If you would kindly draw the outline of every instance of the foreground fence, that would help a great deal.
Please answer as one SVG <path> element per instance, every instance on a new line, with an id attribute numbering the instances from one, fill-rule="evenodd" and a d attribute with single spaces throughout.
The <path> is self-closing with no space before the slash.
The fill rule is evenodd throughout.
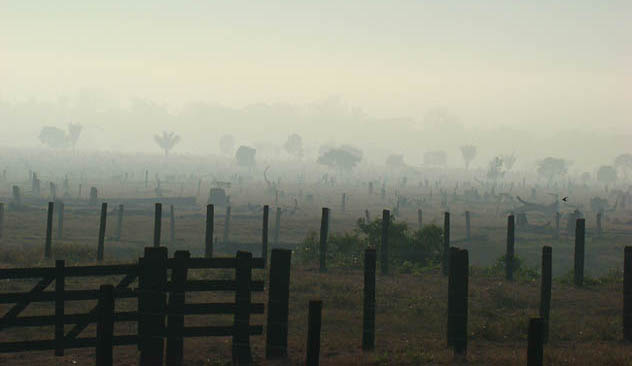
<path id="1" fill-rule="evenodd" d="M 0 353 L 42 350 L 54 350 L 57 356 L 63 355 L 66 349 L 96 347 L 97 365 L 111 365 L 113 346 L 138 345 L 141 365 L 162 365 L 166 339 L 166 359 L 170 365 L 182 364 L 183 337 L 232 337 L 232 352 L 235 363 L 243 364 L 251 362 L 250 336 L 263 334 L 263 325 L 250 325 L 250 314 L 264 314 L 265 304 L 251 302 L 251 292 L 263 292 L 265 282 L 251 279 L 252 269 L 264 269 L 264 258 L 253 258 L 250 252 L 238 252 L 236 257 L 190 258 L 188 251 L 177 251 L 173 258 L 167 258 L 167 247 L 145 248 L 145 255 L 134 264 L 66 267 L 63 260 L 58 260 L 55 267 L 4 269 L 0 270 L 0 279 L 18 279 L 41 278 L 30 291 L 0 294 L 0 303 L 14 303 L 13 307 L 0 319 L 0 329 L 54 325 L 54 339 L 0 342 Z M 291 251 L 273 248 L 271 255 L 269 306 L 266 344 L 268 359 L 287 355 L 287 323 Z M 72 277 L 107 276 L 124 275 L 117 285 L 102 285 L 99 289 L 77 290 L 65 290 L 66 279 Z M 184 326 L 184 316 L 205 314 L 233 314 L 233 326 Z M 186 292 L 227 291 L 235 293 L 235 301 L 227 303 L 204 303 L 186 304 L 185 299 Z M 222 269 L 235 269 L 235 277 L 231 280 L 193 280 L 186 278 L 189 269 Z M 54 302 L 54 315 L 19 316 L 29 304 L 36 302 Z M 65 314 L 65 302 L 98 299 L 98 304 L 85 314 Z M 138 306 L 137 311 L 115 312 L 115 301 L 124 298 L 137 298 Z M 114 322 L 137 322 L 137 334 L 115 335 Z M 87 326 L 97 323 L 97 337 L 79 337 Z M 63 330 L 66 324 L 74 325 L 68 333 Z M 54 281 L 55 289 L 51 291 L 45 289 Z M 138 288 L 129 287 L 138 277 Z M 168 269 L 172 276 L 168 280 Z"/>

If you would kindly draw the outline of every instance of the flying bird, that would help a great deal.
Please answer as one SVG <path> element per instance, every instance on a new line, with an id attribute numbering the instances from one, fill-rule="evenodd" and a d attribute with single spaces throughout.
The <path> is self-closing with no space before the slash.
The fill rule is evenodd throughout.
<path id="1" fill-rule="evenodd" d="M 562 201 L 567 202 L 568 196 L 565 196 L 562 200 Z"/>

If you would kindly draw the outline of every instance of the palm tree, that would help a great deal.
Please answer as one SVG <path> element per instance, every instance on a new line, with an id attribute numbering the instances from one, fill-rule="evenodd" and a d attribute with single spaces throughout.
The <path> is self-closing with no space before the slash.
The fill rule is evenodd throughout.
<path id="1" fill-rule="evenodd" d="M 166 158 L 168 155 L 170 150 L 180 141 L 180 137 L 173 132 L 169 132 L 163 131 L 162 136 L 158 135 L 155 135 L 154 138 L 156 142 L 160 147 L 160 148 L 164 150 L 165 156 Z"/>

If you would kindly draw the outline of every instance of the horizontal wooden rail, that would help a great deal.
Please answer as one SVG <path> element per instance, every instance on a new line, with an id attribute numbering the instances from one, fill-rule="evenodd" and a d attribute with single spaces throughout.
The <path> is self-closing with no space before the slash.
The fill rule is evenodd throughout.
<path id="1" fill-rule="evenodd" d="M 236 280 L 187 280 L 184 291 L 189 292 L 212 291 L 236 291 Z M 251 280 L 250 285 L 250 291 L 263 291 L 264 287 L 264 281 L 260 280 Z M 173 291 L 173 286 L 171 281 L 168 281 L 166 291 Z"/>
<path id="2" fill-rule="evenodd" d="M 0 342 L 0 353 L 8 353 L 30 351 L 34 351 L 51 350 L 55 349 L 55 340 L 33 340 L 29 341 L 5 342 Z M 83 348 L 92 347 L 96 346 L 96 337 L 85 337 L 65 341 L 64 345 L 64 349 Z M 122 345 L 134 345 L 138 343 L 138 335 L 119 335 L 113 337 L 113 345 L 119 346 Z"/>
<path id="3" fill-rule="evenodd" d="M 3 293 L 0 297 L 0 304 L 15 303 L 19 301 L 23 298 L 28 295 L 29 302 L 43 302 L 54 301 L 56 295 L 55 291 L 47 291 L 35 294 L 30 294 L 27 292 L 21 292 Z M 88 290 L 68 290 L 64 291 L 64 301 L 96 300 L 99 296 L 99 290 L 90 289 Z M 118 288 L 114 290 L 114 298 L 132 298 L 137 296 L 136 290 L 128 288 Z"/>
<path id="4" fill-rule="evenodd" d="M 234 314 L 236 307 L 236 303 L 197 303 L 193 304 L 184 304 L 184 315 L 192 315 L 215 314 Z M 264 303 L 251 303 L 250 310 L 250 314 L 264 314 Z"/>
<path id="5" fill-rule="evenodd" d="M 11 321 L 8 325 L 14 327 L 43 326 L 54 325 L 56 321 L 56 315 L 38 315 L 36 316 L 26 316 L 17 318 Z M 75 324 L 79 322 L 96 322 L 96 315 L 91 313 L 79 313 L 77 314 L 65 314 L 63 318 L 64 320 L 64 324 Z M 138 312 L 134 311 L 130 311 L 128 312 L 122 312 L 114 313 L 114 321 L 136 321 L 138 318 Z"/>

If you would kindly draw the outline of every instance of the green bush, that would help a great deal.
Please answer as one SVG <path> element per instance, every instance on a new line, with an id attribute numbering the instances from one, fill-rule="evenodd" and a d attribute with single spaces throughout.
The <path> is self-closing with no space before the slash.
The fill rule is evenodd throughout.
<path id="1" fill-rule="evenodd" d="M 528 267 L 520 257 L 514 255 L 513 264 L 513 271 L 514 279 L 521 280 L 532 281 L 538 279 L 540 275 L 537 269 Z M 501 255 L 503 256 L 498 257 L 495 263 L 491 266 L 484 269 L 483 272 L 485 274 L 495 276 L 505 276 L 505 267 L 506 259 L 505 255 Z"/>

